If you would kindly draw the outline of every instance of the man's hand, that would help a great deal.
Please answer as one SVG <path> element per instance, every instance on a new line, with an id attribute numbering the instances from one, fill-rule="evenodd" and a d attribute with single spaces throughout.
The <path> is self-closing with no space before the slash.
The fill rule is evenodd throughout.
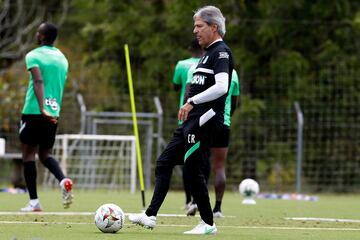
<path id="1" fill-rule="evenodd" d="M 57 123 L 57 119 L 49 114 L 45 109 L 41 109 L 41 115 L 46 119 L 55 124 Z"/>
<path id="2" fill-rule="evenodd" d="M 193 106 L 189 103 L 185 103 L 180 109 L 178 113 L 178 120 L 183 121 L 187 120 L 188 115 L 189 113 L 193 108 Z"/>

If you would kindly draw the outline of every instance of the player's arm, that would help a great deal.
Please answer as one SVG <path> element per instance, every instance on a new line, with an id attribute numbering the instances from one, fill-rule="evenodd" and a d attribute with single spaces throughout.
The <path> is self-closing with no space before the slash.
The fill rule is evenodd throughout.
<path id="1" fill-rule="evenodd" d="M 231 108 L 230 115 L 231 117 L 236 109 L 237 109 L 238 105 L 238 96 L 233 96 L 235 95 L 231 96 Z"/>
<path id="2" fill-rule="evenodd" d="M 190 87 L 191 83 L 186 83 L 186 86 L 184 98 L 184 103 L 186 103 L 187 102 L 190 89 Z"/>
<path id="3" fill-rule="evenodd" d="M 234 112 L 239 106 L 240 87 L 240 84 L 238 75 L 235 69 L 233 69 L 232 75 L 232 79 L 230 88 L 232 89 L 231 94 L 231 105 L 230 116 L 232 116 Z M 230 95 L 230 90 L 229 93 Z"/>
<path id="4" fill-rule="evenodd" d="M 215 75 L 215 84 L 204 91 L 188 99 L 189 104 L 199 104 L 207 102 L 209 102 L 218 98 L 227 93 L 229 81 L 229 74 L 226 72 L 221 72 Z"/>
<path id="5" fill-rule="evenodd" d="M 172 81 L 174 89 L 177 91 L 179 91 L 181 88 L 182 81 L 181 80 L 181 76 L 180 71 L 181 73 L 180 67 L 180 63 L 178 62 L 175 67 L 174 73 Z"/>
<path id="6" fill-rule="evenodd" d="M 228 73 L 222 72 L 215 75 L 215 84 L 209 88 L 202 92 L 192 97 L 187 99 L 187 101 L 179 111 L 178 115 L 178 119 L 182 121 L 186 120 L 189 113 L 193 108 L 195 104 L 199 104 L 211 101 L 220 97 L 226 93 L 228 89 L 228 81 L 229 77 Z"/>
<path id="7" fill-rule="evenodd" d="M 49 120 L 54 123 L 58 122 L 57 121 L 57 119 L 53 117 L 45 110 L 44 105 L 44 87 L 42 75 L 40 70 L 38 67 L 34 67 L 30 69 L 30 72 L 32 76 L 33 80 L 33 86 L 36 97 L 37 98 L 41 114 Z"/>

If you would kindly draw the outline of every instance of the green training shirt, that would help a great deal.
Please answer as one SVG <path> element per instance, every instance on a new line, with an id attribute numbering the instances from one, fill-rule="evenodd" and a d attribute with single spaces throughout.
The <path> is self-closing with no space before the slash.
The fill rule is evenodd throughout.
<path id="1" fill-rule="evenodd" d="M 62 100 L 65 82 L 67 77 L 68 67 L 68 62 L 66 58 L 59 49 L 52 46 L 41 46 L 27 53 L 25 59 L 26 67 L 30 74 L 30 78 L 28 88 L 25 99 L 25 102 L 22 113 L 25 114 L 41 114 L 39 105 L 34 91 L 32 73 L 31 75 L 30 69 L 36 67 L 40 69 L 42 75 L 44 87 L 44 109 L 54 117 L 58 117 L 61 109 Z"/>
<path id="2" fill-rule="evenodd" d="M 228 93 L 225 103 L 224 118 L 224 124 L 230 127 L 231 121 L 231 114 L 230 116 L 231 110 L 231 100 L 232 96 L 239 96 L 240 94 L 240 89 L 238 76 L 236 71 L 234 70 L 233 69 L 232 76 L 232 77 L 229 90 Z M 196 65 L 194 65 L 188 70 L 187 79 L 187 84 L 190 84 L 192 80 L 193 74 L 196 68 Z"/>
<path id="3" fill-rule="evenodd" d="M 196 58 L 192 57 L 187 59 L 179 61 L 178 61 L 176 65 L 175 70 L 173 77 L 173 83 L 179 85 L 181 85 L 181 90 L 179 104 L 179 109 L 183 106 L 184 102 L 184 98 L 186 89 L 186 85 L 188 73 L 189 68 L 194 65 L 198 65 L 197 64 L 200 58 Z"/>

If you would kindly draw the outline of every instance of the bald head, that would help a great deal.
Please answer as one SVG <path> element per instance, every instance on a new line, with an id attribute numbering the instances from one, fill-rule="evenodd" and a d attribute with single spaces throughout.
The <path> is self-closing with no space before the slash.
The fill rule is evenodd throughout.
<path id="1" fill-rule="evenodd" d="M 54 24 L 50 23 L 42 23 L 39 27 L 37 31 L 37 39 L 39 44 L 44 45 L 53 45 L 54 41 L 56 40 L 57 36 L 58 29 L 57 28 Z"/>

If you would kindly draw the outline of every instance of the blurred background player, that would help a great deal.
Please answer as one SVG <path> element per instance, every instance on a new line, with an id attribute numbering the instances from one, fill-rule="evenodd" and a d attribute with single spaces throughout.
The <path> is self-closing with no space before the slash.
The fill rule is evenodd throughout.
<path id="1" fill-rule="evenodd" d="M 230 131 L 231 117 L 237 107 L 238 103 L 238 97 L 240 94 L 240 89 L 238 75 L 234 68 L 232 73 L 232 77 L 230 86 L 226 100 L 225 104 L 223 134 L 216 138 L 212 145 L 210 149 L 210 154 L 211 162 L 209 162 L 209 169 L 212 163 L 212 168 L 215 175 L 214 183 L 215 191 L 215 199 L 216 201 L 213 210 L 214 217 L 223 217 L 222 213 L 221 208 L 222 201 L 225 189 L 226 178 L 225 167 L 225 162 L 227 158 L 228 148 L 230 136 Z M 185 101 L 187 100 L 187 96 L 191 83 L 196 66 L 192 66 L 188 72 L 188 77 L 186 85 Z M 197 205 L 195 201 L 192 201 L 186 212 L 188 216 L 195 216 L 197 209 Z M 206 174 L 206 179 L 208 182 L 209 175 L 209 171 L 204 171 Z"/>
<path id="2" fill-rule="evenodd" d="M 222 213 L 221 208 L 222 201 L 225 189 L 226 179 L 225 166 L 225 162 L 227 158 L 229 142 L 230 138 L 230 131 L 231 117 L 237 107 L 238 103 L 238 97 L 240 94 L 240 89 L 238 76 L 236 71 L 233 69 L 232 75 L 231 82 L 227 97 L 226 99 L 224 115 L 223 135 L 215 140 L 212 145 L 210 150 L 211 162 L 213 171 L 215 175 L 214 181 L 215 193 L 215 197 L 216 201 L 213 210 L 214 217 L 223 217 Z"/>
<path id="3" fill-rule="evenodd" d="M 20 210 L 25 212 L 38 211 L 42 210 L 37 194 L 36 180 L 37 174 L 35 159 L 36 151 L 41 162 L 57 179 L 60 183 L 62 194 L 64 208 L 67 208 L 72 202 L 72 181 L 65 177 L 58 163 L 51 155 L 52 148 L 54 143 L 58 123 L 58 119 L 61 108 L 64 87 L 68 71 L 68 61 L 61 51 L 53 46 L 53 44 L 57 37 L 57 27 L 50 23 L 42 23 L 39 27 L 36 34 L 37 43 L 41 46 L 27 53 L 25 58 L 27 70 L 30 72 L 30 76 L 28 88 L 25 99 L 25 103 L 22 112 L 20 129 L 19 130 L 20 140 L 22 144 L 22 155 L 24 167 L 24 176 L 30 199 L 28 205 Z"/>
<path id="4" fill-rule="evenodd" d="M 186 90 L 186 85 L 188 74 L 188 70 L 193 66 L 197 65 L 201 56 L 203 55 L 203 51 L 196 38 L 194 38 L 191 42 L 190 46 L 188 48 L 191 54 L 191 57 L 183 60 L 178 61 L 176 65 L 172 81 L 174 85 L 175 90 L 180 90 L 179 110 L 184 104 L 184 98 Z M 185 203 L 185 210 L 188 210 L 191 205 L 191 200 L 192 202 L 190 189 L 189 187 L 191 183 L 187 183 L 183 173 L 183 181 L 186 198 Z M 182 121 L 178 121 L 179 127 L 182 123 Z"/>
<path id="5" fill-rule="evenodd" d="M 179 109 L 184 105 L 184 99 L 188 74 L 188 70 L 193 66 L 198 64 L 200 58 L 203 54 L 203 50 L 199 44 L 197 39 L 192 39 L 191 44 L 188 48 L 191 54 L 191 57 L 183 60 L 178 61 L 175 68 L 173 78 L 172 80 L 175 90 L 181 90 L 180 92 Z M 181 124 L 180 121 L 179 124 Z"/>

